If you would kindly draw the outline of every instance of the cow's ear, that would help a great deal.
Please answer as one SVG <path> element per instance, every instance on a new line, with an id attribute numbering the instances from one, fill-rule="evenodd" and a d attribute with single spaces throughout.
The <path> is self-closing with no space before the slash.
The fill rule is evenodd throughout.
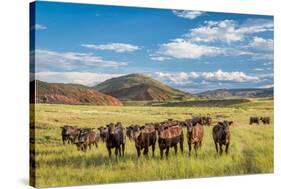
<path id="1" fill-rule="evenodd" d="M 223 122 L 218 122 L 219 125 L 224 125 Z"/>
<path id="2" fill-rule="evenodd" d="M 233 123 L 233 121 L 229 121 L 229 125 L 232 125 Z"/>
<path id="3" fill-rule="evenodd" d="M 164 130 L 168 129 L 168 126 L 166 126 L 165 125 Z"/>
<path id="4" fill-rule="evenodd" d="M 145 128 L 145 126 L 141 126 L 140 128 L 141 130 Z"/>

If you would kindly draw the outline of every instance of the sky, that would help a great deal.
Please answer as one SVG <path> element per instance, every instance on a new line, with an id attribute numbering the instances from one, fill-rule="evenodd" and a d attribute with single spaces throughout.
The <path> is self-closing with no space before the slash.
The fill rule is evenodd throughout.
<path id="1" fill-rule="evenodd" d="M 133 73 L 145 74 L 183 91 L 194 93 L 221 88 L 262 88 L 273 87 L 273 36 L 274 28 L 272 16 L 238 14 L 180 10 L 159 9 L 83 4 L 46 2 L 36 1 L 36 12 L 35 25 L 31 27 L 31 31 L 35 31 L 35 49 L 31 51 L 31 56 L 35 56 L 35 78 L 46 82 L 75 83 L 92 86 L 111 78 Z"/>

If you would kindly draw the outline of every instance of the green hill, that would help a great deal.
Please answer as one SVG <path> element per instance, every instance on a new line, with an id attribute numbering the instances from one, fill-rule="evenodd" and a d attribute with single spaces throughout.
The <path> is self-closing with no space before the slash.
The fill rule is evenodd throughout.
<path id="1" fill-rule="evenodd" d="M 273 97 L 273 88 L 254 89 L 246 88 L 244 89 L 220 89 L 209 91 L 204 92 L 196 94 L 198 97 L 208 99 L 217 99 L 236 98 L 258 98 L 269 97 Z"/>
<path id="2" fill-rule="evenodd" d="M 93 89 L 92 88 L 77 84 L 50 83 L 44 82 L 37 80 L 31 82 L 31 88 L 36 87 L 36 94 L 35 98 L 37 103 L 44 103 L 79 104 L 85 104 L 102 105 L 106 105 L 117 106 L 122 105 L 122 102 L 121 102 L 117 99 L 111 96 L 107 95 L 104 94 Z M 34 101 L 34 94 L 31 94 L 31 101 Z"/>
<path id="3" fill-rule="evenodd" d="M 115 97 L 121 100 L 126 101 L 130 100 L 133 101 L 179 101 L 192 99 L 195 97 L 190 94 L 173 88 L 160 82 L 149 77 L 141 74 L 131 74 L 116 78 L 112 78 L 103 82 L 93 87 L 97 90 L 101 92 Z"/>

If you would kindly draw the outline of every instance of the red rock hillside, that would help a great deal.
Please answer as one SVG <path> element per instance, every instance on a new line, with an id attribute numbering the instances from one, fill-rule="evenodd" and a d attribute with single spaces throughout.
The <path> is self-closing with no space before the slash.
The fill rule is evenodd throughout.
<path id="1" fill-rule="evenodd" d="M 122 105 L 122 102 L 117 99 L 117 98 L 104 94 L 93 89 L 82 85 L 76 84 L 49 83 L 37 80 L 31 82 L 31 88 L 35 86 L 36 86 L 35 92 L 36 96 L 35 94 L 36 103 L 47 103 L 70 104 L 86 104 L 101 105 L 118 106 Z M 34 94 L 31 94 L 31 99 L 34 99 Z M 33 101 L 35 100 L 31 100 L 31 102 Z"/>

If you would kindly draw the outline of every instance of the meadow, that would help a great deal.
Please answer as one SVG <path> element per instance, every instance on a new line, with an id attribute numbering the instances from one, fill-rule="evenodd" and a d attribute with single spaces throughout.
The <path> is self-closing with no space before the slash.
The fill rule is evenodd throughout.
<path id="1" fill-rule="evenodd" d="M 35 163 L 36 187 L 73 185 L 139 181 L 158 180 L 176 179 L 202 177 L 236 175 L 263 173 L 272 173 L 274 168 L 273 161 L 274 154 L 273 147 L 274 128 L 272 123 L 268 126 L 249 126 L 249 116 L 269 116 L 273 121 L 273 100 L 267 99 L 251 99 L 250 101 L 240 104 L 227 105 L 223 107 L 194 107 L 126 106 L 115 107 L 111 106 L 71 105 L 39 104 L 34 105 L 35 111 L 35 126 L 30 129 L 35 132 L 35 139 L 33 139 L 35 146 Z M 171 118 L 179 120 L 183 120 L 190 117 L 191 112 L 194 115 L 205 115 L 210 114 L 214 122 L 226 119 L 235 121 L 231 129 L 231 142 L 228 155 L 224 155 L 220 157 L 216 155 L 215 149 L 212 137 L 212 127 L 204 127 L 204 136 L 202 148 L 199 152 L 197 159 L 193 152 L 190 158 L 187 155 L 187 147 L 186 130 L 185 128 L 184 154 L 179 153 L 175 157 L 174 150 L 170 150 L 170 154 L 169 158 L 160 159 L 158 143 L 156 149 L 156 157 L 152 158 L 150 148 L 149 158 L 142 157 L 138 159 L 136 153 L 133 141 L 126 140 L 125 157 L 117 159 L 113 158 L 109 160 L 107 151 L 104 143 L 100 141 L 98 148 L 93 148 L 85 153 L 80 151 L 73 145 L 63 145 L 61 139 L 61 131 L 60 127 L 66 124 L 75 125 L 79 127 L 92 127 L 96 128 L 107 124 L 111 122 L 116 122 L 120 121 L 125 127 L 131 124 L 143 124 L 147 122 L 158 122 Z"/>

